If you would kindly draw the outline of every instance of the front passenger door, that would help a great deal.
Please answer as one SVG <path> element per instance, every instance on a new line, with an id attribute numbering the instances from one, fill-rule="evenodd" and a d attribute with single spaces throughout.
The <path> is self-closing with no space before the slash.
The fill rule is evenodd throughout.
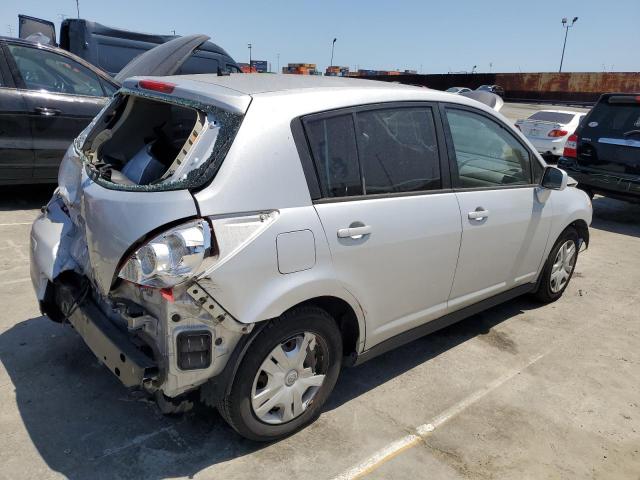
<path id="1" fill-rule="evenodd" d="M 447 106 L 444 114 L 452 173 L 452 181 L 460 207 L 463 233 L 458 264 L 449 302 L 449 310 L 456 310 L 519 285 L 535 281 L 550 231 L 551 205 L 538 200 L 536 191 L 542 171 L 542 165 L 507 127 L 491 115 L 473 108 Z"/>

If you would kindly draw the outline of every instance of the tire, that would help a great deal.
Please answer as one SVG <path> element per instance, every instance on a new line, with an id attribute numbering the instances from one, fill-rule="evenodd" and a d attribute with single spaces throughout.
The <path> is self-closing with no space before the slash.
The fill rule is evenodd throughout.
<path id="1" fill-rule="evenodd" d="M 221 415 L 234 430 L 244 437 L 256 441 L 273 441 L 286 437 L 308 425 L 318 418 L 322 408 L 334 387 L 340 371 L 342 359 L 342 338 L 336 322 L 326 311 L 316 307 L 298 307 L 270 322 L 252 343 L 237 371 L 228 394 L 220 400 L 217 407 Z M 321 384 L 310 386 L 308 382 L 319 382 L 322 374 Z"/>
<path id="2" fill-rule="evenodd" d="M 568 285 L 573 275 L 578 256 L 579 237 L 577 232 L 573 227 L 569 227 L 562 232 L 551 250 L 542 272 L 540 282 L 534 296 L 540 301 L 544 303 L 549 303 L 554 301 L 561 297 Z M 566 261 L 563 267 L 564 273 L 560 272 L 558 276 L 554 279 L 554 272 L 561 270 L 557 268 L 559 259 L 563 254 L 559 251 L 570 242 L 573 244 L 574 252 L 570 264 L 570 271 L 567 271 Z"/>

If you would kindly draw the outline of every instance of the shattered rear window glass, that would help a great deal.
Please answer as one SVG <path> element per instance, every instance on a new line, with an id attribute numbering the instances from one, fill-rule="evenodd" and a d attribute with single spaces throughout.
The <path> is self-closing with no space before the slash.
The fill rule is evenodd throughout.
<path id="1" fill-rule="evenodd" d="M 110 189 L 130 191 L 160 191 L 201 188 L 214 178 L 231 146 L 240 127 L 243 116 L 215 106 L 185 99 L 180 99 L 159 94 L 135 93 L 122 89 L 113 100 L 80 135 L 75 143 L 85 163 L 89 177 L 100 185 Z"/>

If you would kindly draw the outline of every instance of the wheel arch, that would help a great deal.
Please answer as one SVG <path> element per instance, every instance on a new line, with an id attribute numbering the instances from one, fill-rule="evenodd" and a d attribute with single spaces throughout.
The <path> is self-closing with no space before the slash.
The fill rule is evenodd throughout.
<path id="1" fill-rule="evenodd" d="M 589 246 L 589 240 L 590 238 L 588 225 L 586 221 L 582 219 L 578 219 L 570 223 L 567 228 L 571 227 L 575 228 L 578 233 L 580 239 L 584 242 L 587 247 Z"/>
<path id="2" fill-rule="evenodd" d="M 355 358 L 359 350 L 359 346 L 363 339 L 364 331 L 361 331 L 360 324 L 355 310 L 348 302 L 341 298 L 333 296 L 318 296 L 320 297 L 311 298 L 291 307 L 288 311 L 292 310 L 301 306 L 315 306 L 324 310 L 335 320 L 341 332 L 343 344 L 343 354 L 347 357 Z"/>

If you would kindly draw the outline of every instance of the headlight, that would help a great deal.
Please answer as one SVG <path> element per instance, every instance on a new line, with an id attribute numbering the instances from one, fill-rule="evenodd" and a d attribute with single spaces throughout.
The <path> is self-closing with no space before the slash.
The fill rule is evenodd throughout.
<path id="1" fill-rule="evenodd" d="M 200 220 L 179 226 L 157 236 L 134 252 L 119 271 L 119 277 L 137 284 L 161 288 L 168 288 L 179 284 L 195 275 L 209 249 L 211 248 L 211 233 L 209 225 L 205 220 Z"/>

